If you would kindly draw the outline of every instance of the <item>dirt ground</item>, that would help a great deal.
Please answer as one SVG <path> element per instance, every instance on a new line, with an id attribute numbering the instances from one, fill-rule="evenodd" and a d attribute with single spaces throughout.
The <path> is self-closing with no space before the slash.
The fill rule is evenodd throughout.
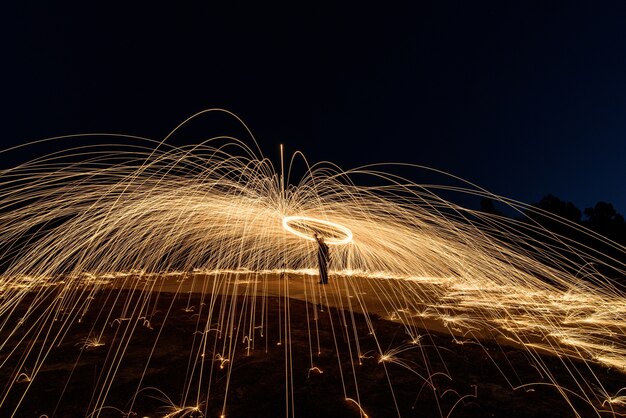
<path id="1" fill-rule="evenodd" d="M 207 317 L 199 307 L 208 304 L 208 295 L 164 292 L 151 295 L 149 316 L 130 313 L 129 307 L 141 297 L 131 290 L 120 289 L 97 295 L 79 322 L 45 319 L 36 311 L 47 312 L 45 305 L 35 308 L 18 329 L 6 325 L 0 339 L 4 343 L 0 381 L 7 395 L 0 410 L 0 416 L 33 417 L 83 417 L 92 412 L 103 387 L 109 387 L 99 417 L 158 417 L 171 413 L 164 395 L 179 406 L 188 394 L 185 406 L 199 405 L 205 416 L 250 417 L 360 417 L 359 406 L 346 397 L 356 400 L 368 417 L 558 417 L 591 416 L 608 417 L 626 413 L 624 408 L 610 412 L 611 404 L 601 405 L 603 398 L 592 398 L 591 405 L 574 394 L 598 391 L 598 381 L 613 395 L 624 385 L 625 376 L 612 369 L 581 364 L 555 357 L 534 358 L 526 351 L 485 341 L 456 341 L 451 335 L 431 330 L 420 330 L 420 339 L 412 344 L 401 323 L 282 297 L 221 296 L 214 301 L 213 312 L 232 312 L 234 333 L 209 332 L 205 341 L 201 337 Z M 95 332 L 102 332 L 102 346 L 85 347 L 83 342 Z M 25 308 L 18 308 L 2 320 L 15 323 L 25 316 Z M 32 382 L 28 381 L 39 358 L 47 356 Z M 379 357 L 395 347 L 399 352 L 388 359 Z M 224 347 L 235 347 L 227 362 L 220 358 L 228 352 Z M 202 416 L 197 410 L 171 416 Z M 57 331 L 63 330 L 63 339 L 54 340 Z M 5 359 L 14 346 L 17 354 Z M 198 371 L 204 371 L 199 388 Z M 35 349 L 23 350 L 30 341 Z M 28 297 L 19 306 L 29 306 Z M 48 328 L 32 338 L 43 326 Z M 262 321 L 263 328 L 253 329 Z"/>

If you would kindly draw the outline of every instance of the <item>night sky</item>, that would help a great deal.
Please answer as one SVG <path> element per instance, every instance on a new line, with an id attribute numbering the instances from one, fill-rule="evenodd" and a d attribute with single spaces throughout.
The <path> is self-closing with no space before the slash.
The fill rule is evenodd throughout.
<path id="1" fill-rule="evenodd" d="M 448 3 L 437 1 L 374 7 L 290 3 L 287 7 L 224 5 L 219 3 L 198 7 L 172 1 L 168 8 L 127 2 L 121 7 L 86 5 L 68 7 L 27 1 L 4 6 L 3 41 L 2 148 L 52 136 L 90 132 L 114 132 L 160 139 L 185 118 L 205 108 L 220 107 L 234 111 L 251 127 L 267 157 L 277 158 L 279 142 L 290 152 L 301 149 L 311 161 L 330 160 L 345 168 L 375 162 L 403 162 L 421 164 L 450 172 L 502 195 L 532 204 L 549 192 L 584 209 L 599 200 L 611 201 L 619 212 L 626 213 L 626 2 L 552 2 L 547 6 L 531 6 L 528 2 Z M 205 118 L 182 136 L 174 138 L 174 144 L 195 143 L 217 134 L 241 134 L 221 118 Z M 15 158 L 0 154 L 0 166 L 11 166 Z"/>

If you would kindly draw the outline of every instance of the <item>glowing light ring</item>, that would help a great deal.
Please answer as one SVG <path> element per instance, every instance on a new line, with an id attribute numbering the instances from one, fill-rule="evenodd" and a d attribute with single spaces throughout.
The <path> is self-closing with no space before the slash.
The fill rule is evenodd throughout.
<path id="1" fill-rule="evenodd" d="M 348 228 L 342 225 L 332 222 L 315 218 L 300 216 L 285 216 L 282 222 L 284 229 L 300 237 L 311 241 L 315 241 L 315 238 L 311 235 L 302 232 L 297 230 L 290 225 L 290 223 L 298 221 L 302 222 L 306 224 L 309 223 L 323 225 L 337 232 L 340 237 L 324 237 L 326 243 L 330 245 L 342 245 L 350 243 L 352 241 L 353 237 L 352 231 Z M 316 228 L 308 227 L 312 230 Z"/>

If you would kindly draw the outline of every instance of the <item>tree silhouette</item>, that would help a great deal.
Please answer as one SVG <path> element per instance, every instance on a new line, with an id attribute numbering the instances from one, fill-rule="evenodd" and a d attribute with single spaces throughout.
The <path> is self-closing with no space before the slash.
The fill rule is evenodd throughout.
<path id="1" fill-rule="evenodd" d="M 586 218 L 583 223 L 589 228 L 605 236 L 623 244 L 626 244 L 626 223 L 623 216 L 621 214 L 617 213 L 612 204 L 606 202 L 600 201 L 593 207 L 587 208 L 583 211 Z"/>
<path id="2" fill-rule="evenodd" d="M 582 215 L 581 211 L 571 202 L 566 202 L 553 195 L 549 194 L 542 198 L 539 202 L 533 205 L 536 207 L 573 222 L 580 223 Z"/>
<path id="3" fill-rule="evenodd" d="M 480 211 L 486 213 L 501 216 L 503 215 L 503 213 L 495 208 L 494 200 L 488 197 L 483 197 L 480 202 Z"/>

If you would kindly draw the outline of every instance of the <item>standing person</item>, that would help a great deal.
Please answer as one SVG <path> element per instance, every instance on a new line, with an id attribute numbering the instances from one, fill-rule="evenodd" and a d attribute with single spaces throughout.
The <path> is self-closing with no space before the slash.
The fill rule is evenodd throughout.
<path id="1" fill-rule="evenodd" d="M 328 273 L 329 253 L 329 249 L 328 245 L 324 242 L 324 238 L 317 233 L 315 233 L 315 238 L 318 244 L 318 251 L 317 256 L 318 260 L 319 272 L 320 279 L 319 284 L 328 284 Z"/>

